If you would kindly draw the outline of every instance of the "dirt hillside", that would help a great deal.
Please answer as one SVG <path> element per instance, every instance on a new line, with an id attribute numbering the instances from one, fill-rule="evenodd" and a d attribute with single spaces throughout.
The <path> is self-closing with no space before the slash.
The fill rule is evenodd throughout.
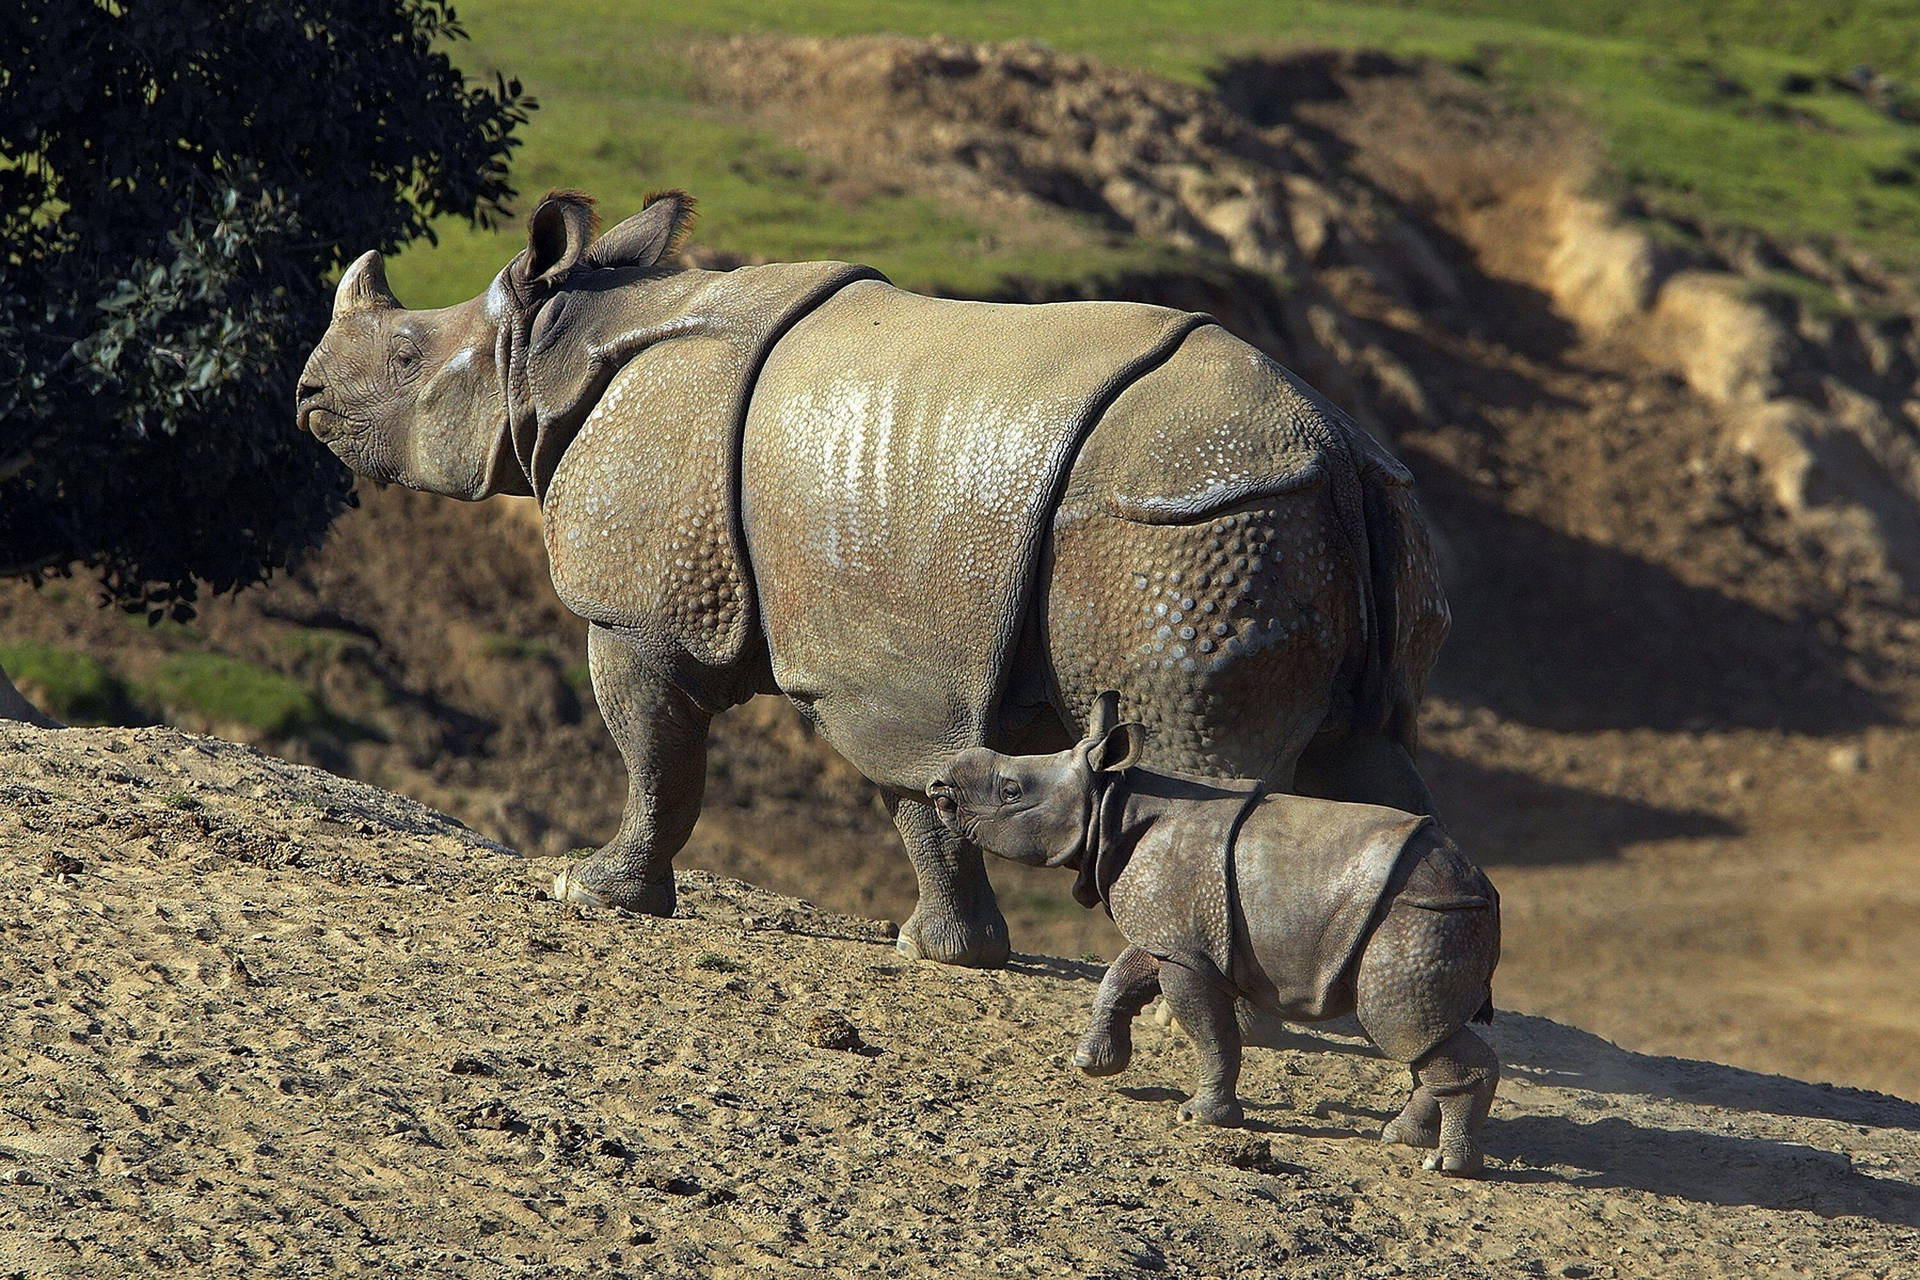
<path id="1" fill-rule="evenodd" d="M 1509 1073 L 1486 1132 L 1492 1167 L 1479 1183 L 1441 1180 L 1370 1137 L 1400 1103 L 1405 1071 L 1337 1032 L 1249 1055 L 1249 1127 L 1226 1135 L 1174 1123 L 1193 1058 L 1178 1030 L 1145 1022 L 1134 1067 L 1110 1082 L 1081 1080 L 1065 1062 L 1097 977 L 1093 965 L 1023 954 L 1003 973 L 902 963 L 885 927 L 697 871 L 682 877 L 682 917 L 639 921 L 547 902 L 535 886 L 555 863 L 521 858 L 413 801 L 224 742 L 162 729 L 49 731 L 0 727 L 0 1275 L 504 1275 L 1053 1275 L 1893 1277 L 1920 1255 L 1920 1107 L 1891 1097 L 1626 1050 L 1553 1020 L 1504 1012 L 1490 1032 Z"/>
<path id="2" fill-rule="evenodd" d="M 1172 84 L 1033 47 L 878 40 L 725 43 L 701 51 L 713 110 L 740 114 L 822 158 L 824 199 L 854 199 L 874 182 L 991 205 L 1013 234 L 1039 238 L 1066 216 L 1184 247 L 1194 271 L 1060 288 L 1007 281 L 1005 297 L 1120 296 L 1209 310 L 1326 389 L 1408 459 L 1441 542 L 1456 625 L 1427 701 L 1424 762 L 1453 829 L 1501 885 L 1507 920 L 1502 1001 L 1648 1051 L 1920 1095 L 1920 881 L 1913 876 L 1920 766 L 1920 622 L 1910 585 L 1920 558 L 1920 310 L 1907 285 L 1837 247 L 1775 244 L 1721 227 L 1674 227 L 1592 194 L 1595 152 L 1573 123 L 1518 111 L 1446 69 L 1363 54 L 1304 53 L 1223 67 L 1211 88 Z M 238 600 L 209 602 L 193 627 L 152 630 L 97 610 L 74 584 L 0 590 L 0 637 L 88 655 L 127 690 L 100 719 L 167 721 L 248 741 L 416 796 L 523 852 L 556 858 L 611 834 L 625 783 L 582 674 L 582 628 L 553 599 L 530 510 L 501 499 L 476 506 L 373 488 L 303 569 Z M 769 699 L 720 719 L 703 820 L 682 860 L 855 914 L 902 919 L 912 903 L 912 875 L 865 784 Z M 171 690 L 165 665 L 180 655 L 227 655 L 311 690 L 327 714 L 295 726 L 229 718 Z M 1018 947 L 1059 955 L 1112 954 L 1112 931 L 1070 902 L 1056 878 L 994 867 Z"/>

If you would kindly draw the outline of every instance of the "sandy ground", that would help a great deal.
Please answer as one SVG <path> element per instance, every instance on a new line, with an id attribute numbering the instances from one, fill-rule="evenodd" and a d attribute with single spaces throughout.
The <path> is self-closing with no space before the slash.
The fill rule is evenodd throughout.
<path id="1" fill-rule="evenodd" d="M 1709 1277 L 1909 1275 L 1920 1250 L 1920 1106 L 1887 1096 L 1622 1049 L 1574 1026 L 1503 1011 L 1491 1032 L 1508 1072 L 1486 1133 L 1492 1165 L 1481 1182 L 1441 1180 L 1370 1136 L 1399 1102 L 1405 1073 L 1347 1035 L 1301 1036 L 1251 1056 L 1242 1088 L 1252 1119 L 1244 1131 L 1203 1131 L 1173 1122 L 1194 1061 L 1178 1030 L 1144 1022 L 1134 1068 L 1112 1081 L 1084 1081 L 1066 1063 L 1097 969 L 1024 953 L 1002 973 L 903 964 L 885 928 L 700 872 L 682 876 L 685 919 L 633 920 L 547 902 L 534 887 L 551 860 L 525 861 L 414 802 L 230 744 L 164 729 L 47 731 L 0 728 L 0 1095 L 0 1276 L 864 1274 Z"/>

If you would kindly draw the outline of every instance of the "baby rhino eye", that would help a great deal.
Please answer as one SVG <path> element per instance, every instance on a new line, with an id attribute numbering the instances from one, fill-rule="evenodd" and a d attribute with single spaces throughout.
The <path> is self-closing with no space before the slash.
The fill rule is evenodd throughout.
<path id="1" fill-rule="evenodd" d="M 1010 803 L 1018 800 L 1022 793 L 1019 784 L 1015 782 L 1009 781 L 1003 784 L 1000 794 L 1003 803 Z"/>

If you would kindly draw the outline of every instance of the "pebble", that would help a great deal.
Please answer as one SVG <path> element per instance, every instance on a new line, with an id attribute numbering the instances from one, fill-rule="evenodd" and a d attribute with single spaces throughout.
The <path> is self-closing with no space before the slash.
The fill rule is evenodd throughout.
<path id="1" fill-rule="evenodd" d="M 1868 766 L 1866 754 L 1863 748 L 1857 744 L 1842 744 L 1832 748 L 1827 755 L 1827 762 L 1830 769 L 1837 774 L 1846 775 L 1856 775 L 1864 772 Z"/>

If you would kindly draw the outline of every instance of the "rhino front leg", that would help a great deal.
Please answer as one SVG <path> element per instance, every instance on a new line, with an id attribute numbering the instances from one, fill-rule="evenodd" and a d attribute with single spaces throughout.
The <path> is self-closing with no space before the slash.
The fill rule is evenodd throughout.
<path id="1" fill-rule="evenodd" d="M 1090 1023 L 1074 1057 L 1074 1065 L 1087 1075 L 1098 1077 L 1118 1074 L 1129 1064 L 1132 1052 L 1131 1022 L 1161 991 L 1159 960 L 1138 945 L 1130 945 L 1111 963 L 1100 985 Z"/>
<path id="2" fill-rule="evenodd" d="M 1207 1125 L 1231 1127 L 1241 1125 L 1245 1115 L 1235 1093 L 1242 1055 L 1242 1041 L 1234 1013 L 1234 993 L 1223 977 L 1216 972 L 1202 972 L 1181 963 L 1161 962 L 1160 975 L 1164 995 L 1174 1015 L 1194 1043 L 1200 1059 L 1200 1071 L 1192 1096 L 1178 1109 L 1178 1119 Z"/>
<path id="3" fill-rule="evenodd" d="M 969 967 L 996 968 L 1005 965 L 1010 952 L 1007 926 L 986 875 L 981 849 L 944 828 L 931 804 L 903 797 L 889 799 L 893 819 L 903 839 L 918 882 L 919 899 L 914 911 L 901 928 L 896 947 L 907 957 Z"/>
<path id="4" fill-rule="evenodd" d="M 593 624 L 588 635 L 589 662 L 595 695 L 603 718 L 624 759 L 629 773 L 628 793 L 621 826 L 615 837 L 595 854 L 556 876 L 555 898 L 590 905 L 609 905 L 658 916 L 672 916 L 676 900 L 671 861 L 689 837 L 701 810 L 710 715 L 685 694 L 653 673 L 641 660 L 631 641 L 612 630 Z"/>

